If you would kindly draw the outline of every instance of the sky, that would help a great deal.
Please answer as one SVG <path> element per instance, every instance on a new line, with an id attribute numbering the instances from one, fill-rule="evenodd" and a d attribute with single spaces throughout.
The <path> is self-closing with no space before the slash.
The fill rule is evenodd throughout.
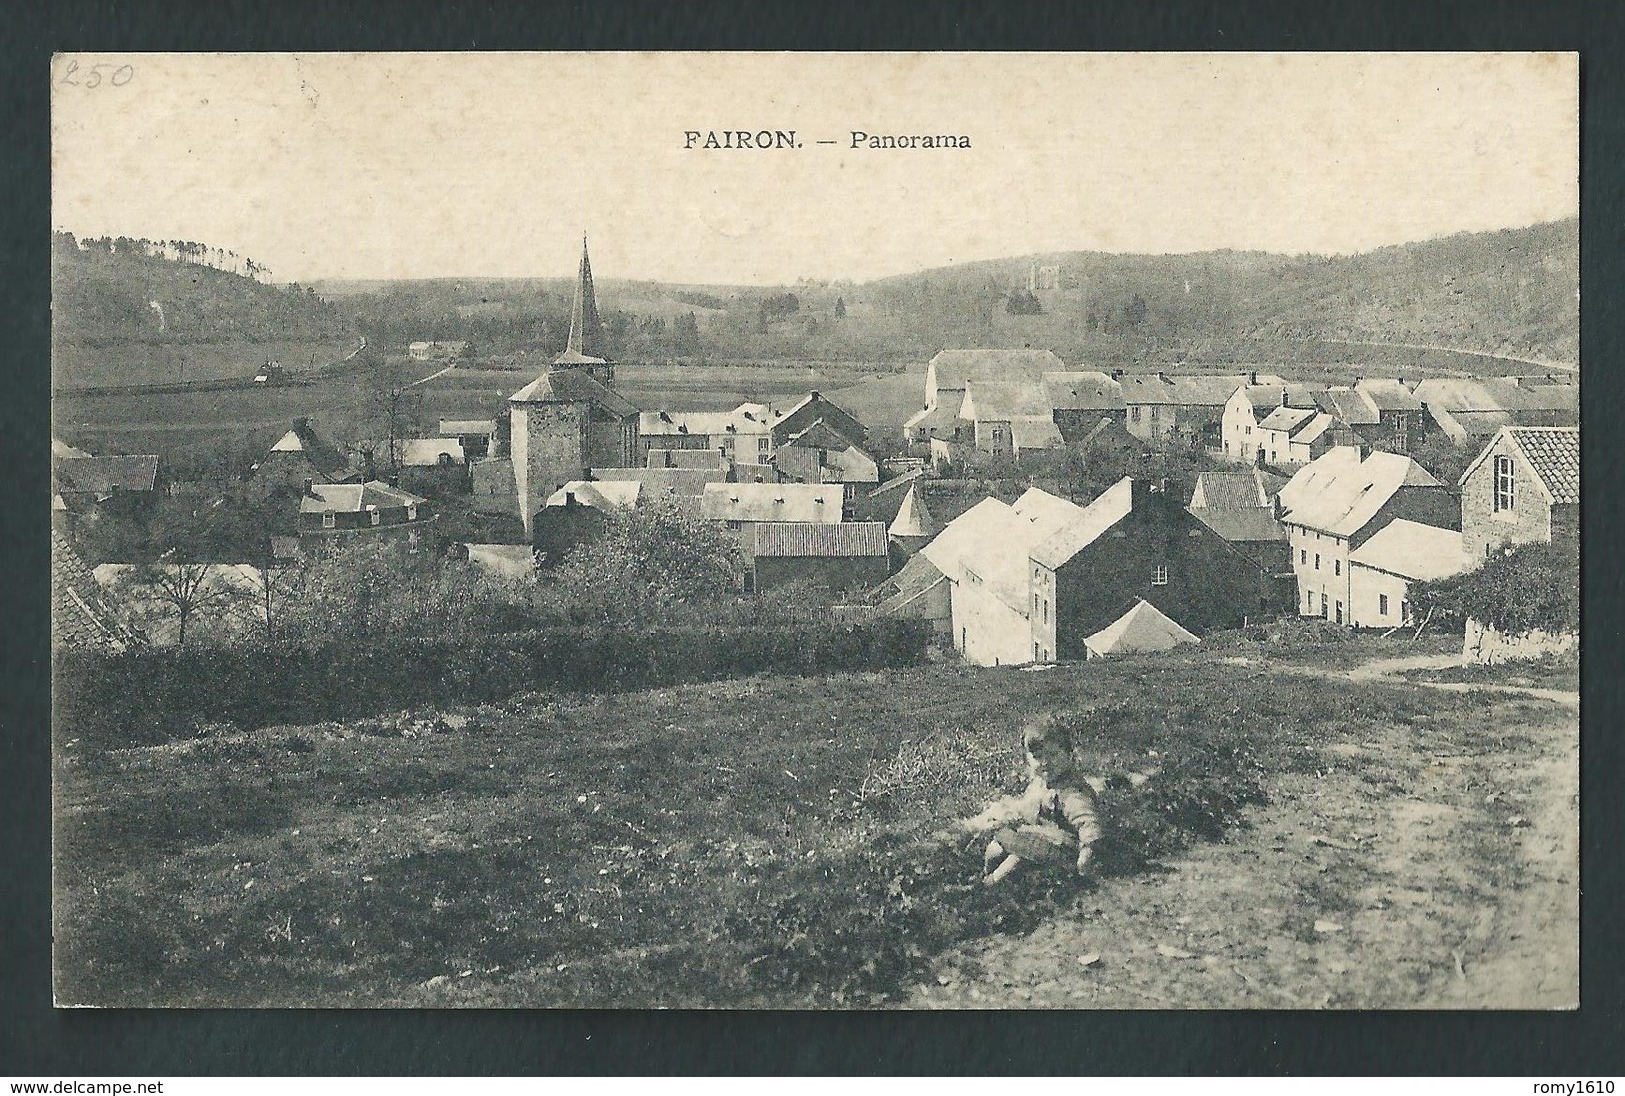
<path id="1" fill-rule="evenodd" d="M 1578 63 L 1575 54 L 444 54 L 63 54 L 52 61 L 53 226 L 80 234 L 192 240 L 235 251 L 270 267 L 276 280 L 571 276 L 583 233 L 589 234 L 596 276 L 712 284 L 792 284 L 799 278 L 861 280 L 980 259 L 1077 249 L 1156 254 L 1229 248 L 1333 255 L 1460 232 L 1515 227 L 1578 214 Z M 687 131 L 795 130 L 800 149 L 685 149 Z M 853 149 L 851 133 L 965 136 L 970 149 Z"/>

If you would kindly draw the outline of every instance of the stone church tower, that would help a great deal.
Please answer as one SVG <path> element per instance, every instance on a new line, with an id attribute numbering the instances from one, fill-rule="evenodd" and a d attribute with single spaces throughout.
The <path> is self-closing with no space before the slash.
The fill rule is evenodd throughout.
<path id="1" fill-rule="evenodd" d="M 510 444 L 520 510 L 527 537 L 532 535 L 533 517 L 550 495 L 567 482 L 586 479 L 592 467 L 627 467 L 637 463 L 638 409 L 609 386 L 614 377 L 595 297 L 587 245 L 584 237 L 567 346 L 537 378 L 510 397 Z"/>

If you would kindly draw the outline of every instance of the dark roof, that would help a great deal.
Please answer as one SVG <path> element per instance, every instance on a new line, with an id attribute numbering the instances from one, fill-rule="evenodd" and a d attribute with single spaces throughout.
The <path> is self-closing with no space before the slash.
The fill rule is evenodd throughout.
<path id="1" fill-rule="evenodd" d="M 709 468 L 615 467 L 591 469 L 591 479 L 602 481 L 635 481 L 642 484 L 646 496 L 651 499 L 672 496 L 690 496 L 696 498 L 702 495 L 706 484 L 726 481 L 727 473 L 725 469 Z"/>
<path id="2" fill-rule="evenodd" d="M 1286 529 L 1275 517 L 1271 508 L 1254 506 L 1245 508 L 1225 508 L 1205 507 L 1189 508 L 1190 513 L 1223 539 L 1233 543 L 1287 540 Z"/>
<path id="3" fill-rule="evenodd" d="M 133 455 L 129 456 L 70 456 L 57 458 L 53 461 L 57 491 L 76 491 L 94 493 L 100 497 L 117 490 L 134 491 L 155 491 L 159 458 L 154 455 Z"/>
<path id="4" fill-rule="evenodd" d="M 1509 433 L 1526 458 L 1531 468 L 1552 495 L 1555 503 L 1563 504 L 1578 503 L 1580 486 L 1579 427 L 1532 428 L 1512 428 Z"/>
<path id="5" fill-rule="evenodd" d="M 1216 376 L 1206 375 L 1128 374 L 1118 378 L 1126 405 L 1164 405 L 1222 407 L 1239 389 L 1248 385 L 1250 377 L 1246 374 Z M 1280 383 L 1279 377 L 1261 378 L 1264 383 Z"/>
<path id="6" fill-rule="evenodd" d="M 810 393 L 786 412 L 773 425 L 774 434 L 781 437 L 800 429 L 814 421 L 822 421 L 826 427 L 847 438 L 850 444 L 859 444 L 867 439 L 867 427 L 849 412 L 817 391 Z"/>
<path id="7" fill-rule="evenodd" d="M 1268 506 L 1286 478 L 1258 469 L 1246 471 L 1204 471 L 1199 474 L 1196 488 L 1193 492 L 1193 503 L 1199 497 L 1203 509 L 1247 509 Z"/>
<path id="8" fill-rule="evenodd" d="M 618 418 L 637 416 L 638 408 L 612 389 L 578 367 L 559 369 L 548 369 L 509 398 L 512 403 L 586 402 L 597 406 Z"/>
<path id="9" fill-rule="evenodd" d="M 113 652 L 123 650 L 135 641 L 116 619 L 89 569 L 62 531 L 53 529 L 51 536 L 52 646 Z"/>
<path id="10" fill-rule="evenodd" d="M 888 541 L 885 524 L 881 522 L 812 523 L 808 522 L 761 522 L 754 526 L 754 556 L 759 557 L 885 557 L 888 553 Z"/>

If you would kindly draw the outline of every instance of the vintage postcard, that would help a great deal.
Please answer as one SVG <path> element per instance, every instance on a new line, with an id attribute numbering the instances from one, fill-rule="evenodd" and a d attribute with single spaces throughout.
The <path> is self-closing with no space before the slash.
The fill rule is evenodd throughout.
<path id="1" fill-rule="evenodd" d="M 84 54 L 52 59 L 54 996 L 59 1006 L 1568 1009 L 1578 1006 L 1578 565 L 1579 463 L 1578 58 L 1572 54 Z"/>

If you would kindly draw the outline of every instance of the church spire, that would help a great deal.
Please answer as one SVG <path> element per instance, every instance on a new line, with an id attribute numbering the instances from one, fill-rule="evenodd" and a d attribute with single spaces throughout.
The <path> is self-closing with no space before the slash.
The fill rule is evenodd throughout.
<path id="1" fill-rule="evenodd" d="M 586 236 L 584 234 L 582 252 L 565 357 L 585 358 L 606 360 L 603 331 L 595 296 Z"/>

